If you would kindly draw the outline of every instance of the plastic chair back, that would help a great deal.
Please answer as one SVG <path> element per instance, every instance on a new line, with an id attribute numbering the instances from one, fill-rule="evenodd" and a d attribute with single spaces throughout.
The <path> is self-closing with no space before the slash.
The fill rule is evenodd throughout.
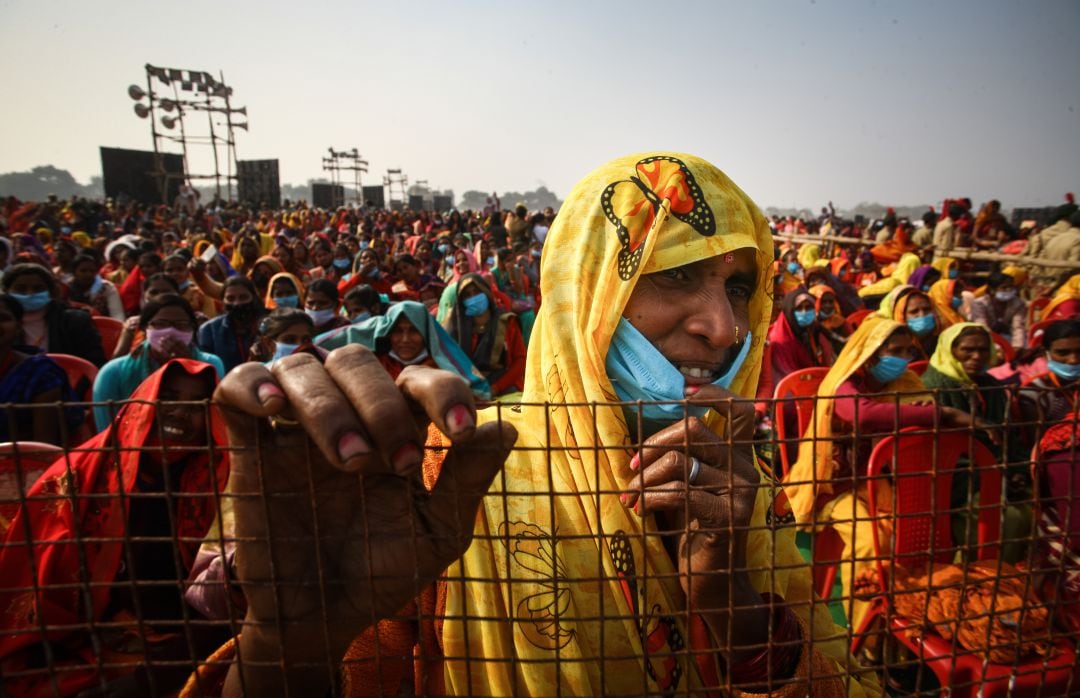
<path id="1" fill-rule="evenodd" d="M 952 538 L 951 517 L 952 480 L 958 461 L 966 454 L 979 474 L 978 559 L 992 558 L 999 552 L 995 542 L 1000 542 L 1002 474 L 995 466 L 995 458 L 986 446 L 970 433 L 936 433 L 922 428 L 908 428 L 879 442 L 872 452 L 867 471 L 870 515 L 877 518 L 877 500 L 891 483 L 894 509 L 892 516 L 893 531 L 891 551 L 885 550 L 878 538 L 878 526 L 873 526 L 875 555 L 882 579 L 886 578 L 881 560 L 889 559 L 914 572 L 926 569 L 930 562 L 950 563 L 957 550 Z"/>
<path id="2" fill-rule="evenodd" d="M 21 499 L 62 452 L 61 448 L 52 444 L 30 441 L 0 443 L 0 538 L 6 533 L 8 526 L 18 509 Z"/>
<path id="3" fill-rule="evenodd" d="M 865 308 L 860 308 L 849 314 L 845 319 L 845 329 L 849 335 L 854 332 L 866 317 L 875 311 Z"/>
<path id="4" fill-rule="evenodd" d="M 929 364 L 929 360 L 921 360 L 917 361 L 914 361 L 909 364 L 908 369 L 921 377 L 926 371 Z"/>
<path id="5" fill-rule="evenodd" d="M 1040 347 L 1042 343 L 1042 337 L 1046 330 L 1054 321 L 1041 321 L 1029 326 L 1028 330 L 1027 345 L 1030 348 Z"/>
<path id="6" fill-rule="evenodd" d="M 789 439 L 798 439 L 803 436 L 812 419 L 817 391 L 829 369 L 824 367 L 813 367 L 796 371 L 784 377 L 777 385 L 774 391 L 774 399 L 797 398 L 794 400 L 798 418 L 798 434 L 788 434 L 783 417 L 783 402 L 776 402 L 774 422 L 779 448 L 782 470 L 782 475 L 786 475 L 790 467 L 784 442 Z"/>
<path id="7" fill-rule="evenodd" d="M 989 333 L 992 339 L 1000 350 L 1004 361 L 1008 362 L 1012 361 L 1015 356 L 1015 349 L 1003 336 L 991 331 Z"/>
<path id="8" fill-rule="evenodd" d="M 46 355 L 60 366 L 66 372 L 70 384 L 78 400 L 86 402 L 92 401 L 92 388 L 98 372 L 98 368 L 90 362 L 77 356 L 57 353 L 50 353 Z"/>
<path id="9" fill-rule="evenodd" d="M 1027 326 L 1029 327 L 1041 321 L 1042 310 L 1048 306 L 1051 300 L 1051 297 L 1042 296 L 1031 301 L 1028 306 L 1027 311 Z"/>
<path id="10" fill-rule="evenodd" d="M 106 361 L 112 357 L 123 330 L 123 323 L 111 317 L 105 316 L 93 316 L 92 320 L 100 335 Z"/>

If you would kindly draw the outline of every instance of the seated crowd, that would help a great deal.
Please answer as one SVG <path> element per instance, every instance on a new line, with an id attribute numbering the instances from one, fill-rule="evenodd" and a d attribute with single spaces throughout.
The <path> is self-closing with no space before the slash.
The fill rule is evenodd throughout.
<path id="1" fill-rule="evenodd" d="M 843 220 L 827 209 L 819 219 L 765 218 L 745 199 L 750 234 L 679 262 L 662 240 L 622 243 L 613 229 L 591 242 L 574 241 L 562 217 L 615 223 L 607 212 L 500 210 L 436 212 L 343 208 L 329 212 L 297 203 L 276 211 L 223 203 L 196 211 L 108 202 L 6 203 L 0 251 L 0 441 L 33 441 L 64 447 L 72 454 L 45 472 L 23 505 L 0 514 L 0 608 L 6 633 L 0 639 L 0 663 L 11 693 L 73 695 L 101 688 L 116 696 L 181 690 L 195 661 L 261 649 L 240 644 L 227 625 L 191 625 L 191 618 L 238 620 L 267 604 L 237 590 L 221 598 L 194 583 L 178 594 L 176 581 L 242 579 L 229 537 L 239 528 L 217 499 L 231 487 L 228 445 L 236 424 L 205 405 L 248 381 L 264 404 L 290 393 L 286 368 L 297 377 L 318 363 L 351 398 L 350 385 L 330 369 L 348 347 L 365 346 L 389 380 L 407 388 L 424 367 L 456 375 L 478 405 L 491 403 L 516 426 L 521 448 L 506 464 L 577 492 L 627 489 L 636 513 L 634 475 L 595 475 L 581 461 L 543 465 L 544 434 L 567 448 L 614 438 L 622 445 L 660 438 L 678 418 L 723 429 L 682 402 L 672 411 L 565 412 L 548 427 L 529 402 L 627 403 L 735 394 L 753 401 L 753 447 L 745 459 L 770 490 L 769 523 L 810 534 L 830 527 L 843 543 L 841 623 L 862 631 L 871 605 L 858 591 L 873 570 L 875 534 L 890 535 L 889 506 L 872 502 L 864 480 L 875 444 L 904 428 L 965 431 L 1004 465 L 1003 564 L 1047 570 L 1034 584 L 1039 599 L 1060 602 L 1051 623 L 1063 638 L 1080 633 L 1080 452 L 1080 264 L 1073 268 L 1032 263 L 1067 238 L 1080 250 L 1080 216 L 1071 202 L 1057 209 L 1043 229 L 1026 224 L 1014 231 L 992 201 L 976 213 L 965 199 L 950 200 L 914 225 L 891 212 L 869 225 Z M 876 694 L 880 682 L 795 603 L 810 592 L 757 585 L 748 592 L 777 609 L 764 637 L 821 641 L 801 656 L 741 649 L 735 620 L 705 620 L 701 632 L 652 615 L 616 642 L 628 653 L 711 635 L 718 658 L 694 682 L 717 682 L 716 671 L 766 694 L 784 695 L 820 663 L 858 678 L 840 686 L 814 686 L 824 695 Z M 492 668 L 483 687 L 448 664 L 434 685 L 412 656 L 477 652 L 484 628 L 413 624 L 382 621 L 374 628 L 357 625 L 336 654 L 358 659 L 342 680 L 341 692 L 503 693 L 505 677 Z M 733 308 L 735 279 L 750 278 L 732 336 L 705 342 L 741 350 L 713 363 L 673 360 L 647 306 L 665 299 L 656 316 L 681 313 L 677 293 L 690 268 L 713 259 L 751 270 L 724 276 Z M 541 617 L 547 604 L 564 607 L 527 637 L 500 637 L 520 649 L 598 641 L 582 621 L 564 631 L 557 615 L 572 603 L 551 589 L 527 612 Z M 950 510 L 959 563 L 976 534 L 978 478 L 960 465 L 951 482 Z M 441 589 L 415 598 L 407 617 L 474 602 L 484 612 L 505 605 L 503 597 Z M 548 566 L 566 565 L 584 576 L 597 559 L 556 561 L 542 547 L 556 526 L 514 523 Z M 509 557 L 475 544 L 456 566 L 460 574 L 499 574 Z M 672 588 L 633 577 L 633 555 L 617 600 L 636 610 L 647 589 L 664 603 Z M 485 420 L 457 406 L 433 421 L 449 443 Z M 805 414 L 778 389 L 793 375 L 813 376 L 817 399 Z M 26 543 L 63 540 L 73 532 L 106 542 L 43 556 Z M 1023 263 L 971 261 L 949 255 L 956 247 L 1020 254 Z M 616 259 L 634 275 L 643 250 L 642 283 L 625 292 L 602 265 Z M 593 499 L 581 498 L 582 531 L 626 531 L 591 510 Z M 275 430 L 306 429 L 320 448 L 309 414 L 299 405 L 290 419 L 271 417 Z M 674 375 L 674 394 L 660 386 L 669 376 L 650 364 L 653 389 L 629 384 L 655 356 Z M 83 632 L 46 631 L 46 626 L 78 626 L 89 618 L 103 624 L 104 649 Z M 569 692 L 601 693 L 588 668 L 568 672 Z M 646 658 L 656 691 L 685 672 Z M 336 446 L 342 464 L 371 448 L 347 435 Z M 381 646 L 397 658 L 375 671 L 360 662 Z M 216 684 L 228 694 L 241 679 L 260 687 L 265 677 L 230 674 Z M 66 500 L 76 491 L 122 494 L 96 504 Z M 445 479 L 424 456 L 423 486 L 437 489 Z M 69 368 L 71 356 L 95 368 L 93 382 Z M 70 586 L 35 599 L 35 587 L 63 579 Z M 723 187 L 696 196 L 746 198 Z M 643 448 L 626 473 L 655 459 Z M 716 239 L 692 233 L 681 250 Z M 500 515 L 485 501 L 478 515 L 486 522 Z M 746 515 L 764 526 L 765 513 L 752 505 Z M 767 559 L 750 547 L 743 564 Z M 664 556 L 664 544 L 637 554 Z"/>

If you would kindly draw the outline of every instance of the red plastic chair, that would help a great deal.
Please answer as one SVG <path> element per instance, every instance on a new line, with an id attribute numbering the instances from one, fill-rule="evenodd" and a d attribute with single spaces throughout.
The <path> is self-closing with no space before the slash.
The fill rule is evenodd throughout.
<path id="1" fill-rule="evenodd" d="M 46 355 L 59 365 L 65 372 L 78 401 L 90 403 L 93 399 L 93 386 L 99 369 L 91 362 L 76 356 L 57 353 L 50 353 Z M 87 405 L 84 422 L 69 441 L 69 443 L 79 443 L 96 433 L 92 409 Z"/>
<path id="2" fill-rule="evenodd" d="M 776 401 L 774 424 L 778 439 L 782 471 L 782 476 L 786 476 L 790 469 L 790 465 L 784 443 L 787 439 L 798 439 L 802 437 L 812 418 L 815 400 L 813 400 L 822 381 L 829 369 L 822 367 L 813 367 L 796 371 L 784 377 L 775 387 L 774 394 Z M 798 434 L 789 435 L 785 426 L 781 407 L 784 403 L 778 400 L 795 397 L 794 401 L 798 417 Z"/>
<path id="3" fill-rule="evenodd" d="M 0 537 L 4 536 L 11 521 L 18 509 L 21 499 L 21 495 L 25 495 L 40 476 L 55 461 L 63 449 L 52 444 L 30 441 L 0 443 Z"/>
<path id="4" fill-rule="evenodd" d="M 991 331 L 989 333 L 994 342 L 1000 350 L 1004 361 L 1008 362 L 1012 361 L 1015 356 L 1015 348 L 1006 340 L 1000 335 Z"/>
<path id="5" fill-rule="evenodd" d="M 1027 311 L 1027 326 L 1029 327 L 1041 321 L 1042 311 L 1051 301 L 1051 297 L 1042 296 L 1031 301 L 1028 306 Z"/>
<path id="6" fill-rule="evenodd" d="M 909 364 L 908 369 L 921 377 L 926 371 L 929 364 L 929 360 L 921 360 L 917 361 L 914 361 Z"/>
<path id="7" fill-rule="evenodd" d="M 848 335 L 854 332 L 867 316 L 871 315 L 875 311 L 865 308 L 860 308 L 849 314 L 845 319 L 845 329 Z"/>
<path id="8" fill-rule="evenodd" d="M 944 434 L 909 428 L 882 440 L 872 452 L 867 471 L 870 519 L 879 517 L 875 498 L 882 495 L 882 488 L 891 484 L 896 511 L 890 516 L 894 528 L 890 548 L 880 538 L 879 526 L 871 527 L 879 579 L 887 580 L 883 559 L 891 560 L 914 572 L 928 570 L 931 563 L 951 563 L 957 548 L 952 539 L 951 498 L 953 471 L 960 457 L 967 453 L 980 477 L 977 556 L 979 560 L 994 558 L 1000 549 L 1003 471 L 987 448 L 967 433 Z M 876 618 L 884 618 L 892 635 L 934 672 L 948 696 L 1066 695 L 1076 660 L 1075 648 L 1064 638 L 1054 641 L 1056 653 L 1052 658 L 1032 657 L 1014 664 L 994 664 L 931 631 L 923 632 L 921 638 L 909 639 L 906 630 L 912 624 L 889 607 L 889 592 L 879 596 L 853 641 L 853 651 L 857 652 L 865 633 Z"/>
<path id="9" fill-rule="evenodd" d="M 1054 321 L 1041 321 L 1029 326 L 1027 346 L 1030 348 L 1040 347 L 1042 343 L 1042 336 L 1045 331 Z"/>
<path id="10" fill-rule="evenodd" d="M 111 359 L 118 343 L 123 329 L 123 323 L 111 317 L 105 316 L 94 316 L 91 318 L 101 337 L 101 342 L 104 354 L 106 360 Z"/>

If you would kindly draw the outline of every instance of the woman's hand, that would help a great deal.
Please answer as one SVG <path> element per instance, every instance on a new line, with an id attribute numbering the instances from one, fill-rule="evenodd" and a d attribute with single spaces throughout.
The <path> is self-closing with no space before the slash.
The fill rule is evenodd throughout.
<path id="1" fill-rule="evenodd" d="M 225 695 L 240 695 L 241 682 L 249 695 L 290 693 L 321 695 L 350 641 L 368 625 L 399 610 L 464 552 L 471 540 L 478 505 L 517 437 L 509 424 L 490 423 L 476 428 L 474 400 L 465 381 L 453 374 L 424 367 L 406 367 L 395 383 L 368 349 L 354 344 L 331 352 L 324 365 L 306 353 L 277 360 L 272 370 L 258 363 L 245 363 L 228 374 L 214 394 L 228 425 L 232 467 L 229 491 L 236 495 L 237 573 L 249 605 L 240 648 L 246 663 L 230 670 Z M 428 493 L 420 478 L 422 450 L 428 422 L 434 422 L 453 442 L 434 488 Z"/>
<path id="2" fill-rule="evenodd" d="M 692 404 L 707 405 L 727 418 L 729 440 L 716 435 L 697 416 L 683 420 L 649 437 L 630 464 L 639 474 L 623 497 L 623 503 L 643 515 L 657 512 L 659 528 L 678 535 L 674 553 L 689 607 L 705 616 L 721 651 L 730 658 L 739 658 L 739 648 L 767 641 L 768 611 L 753 607 L 762 603 L 746 572 L 746 544 L 761 480 L 752 446 L 755 418 L 753 401 L 739 398 L 721 387 L 702 385 L 691 399 Z M 700 463 L 693 481 L 694 458 Z"/>

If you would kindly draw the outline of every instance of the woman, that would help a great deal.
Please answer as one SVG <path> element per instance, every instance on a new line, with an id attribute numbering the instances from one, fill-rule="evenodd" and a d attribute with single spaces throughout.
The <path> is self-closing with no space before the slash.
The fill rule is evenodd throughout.
<path id="1" fill-rule="evenodd" d="M 983 428 L 987 425 L 963 411 L 933 404 L 918 377 L 906 368 L 921 353 L 912 332 L 904 324 L 888 319 L 871 318 L 859 326 L 818 388 L 813 418 L 800 444 L 798 458 L 784 480 L 784 491 L 791 513 L 800 525 L 812 529 L 825 524 L 831 526 L 845 543 L 840 572 L 845 600 L 851 599 L 848 615 L 852 629 L 860 630 L 869 604 L 851 597 L 852 583 L 861 570 L 872 566 L 875 553 L 865 483 L 858 478 L 865 475 L 874 440 L 896 433 L 901 427 L 961 426 Z M 882 501 L 878 509 L 891 510 L 891 503 Z"/>
<path id="2" fill-rule="evenodd" d="M 768 341 L 772 349 L 772 371 L 774 384 L 790 373 L 806 368 L 831 366 L 834 359 L 832 346 L 819 321 L 817 309 L 818 299 L 804 288 L 799 288 L 785 295 L 781 303 L 781 314 L 769 329 Z"/>
<path id="3" fill-rule="evenodd" d="M 911 275 L 908 280 L 908 284 L 926 293 L 928 293 L 933 285 L 942 277 L 941 273 L 934 267 L 930 265 L 924 265 L 916 269 Z"/>
<path id="4" fill-rule="evenodd" d="M 1057 623 L 1070 633 L 1080 632 L 1080 507 L 1077 503 L 1080 499 L 1080 414 L 1074 412 L 1063 421 L 1050 427 L 1040 440 L 1034 459 L 1037 465 L 1039 504 L 1038 535 L 1041 570 L 1044 574 L 1043 597 L 1054 604 Z"/>
<path id="5" fill-rule="evenodd" d="M 139 385 L 169 360 L 176 358 L 191 359 L 212 365 L 220 378 L 226 373 L 221 359 L 213 354 L 202 351 L 195 346 L 193 340 L 197 324 L 196 316 L 187 301 L 177 295 L 165 295 L 147 304 L 139 317 L 139 327 L 145 332 L 146 340 L 135 347 L 128 355 L 113 359 L 102 367 L 94 383 L 93 398 L 95 403 L 102 403 L 94 407 L 95 421 L 99 431 L 106 429 L 112 420 L 115 407 L 103 403 L 126 400 Z"/>
<path id="6" fill-rule="evenodd" d="M 422 365 L 441 368 L 465 378 L 475 396 L 489 400 L 491 393 L 488 382 L 462 349 L 434 319 L 419 302 L 403 301 L 390 306 L 384 315 L 373 317 L 318 337 L 318 346 L 330 350 L 354 343 L 362 344 L 372 351 L 392 378 L 397 378 L 407 365 Z"/>
<path id="7" fill-rule="evenodd" d="M 690 155 L 659 154 L 618 159 L 587 177 L 571 192 L 547 238 L 540 306 L 521 409 L 488 410 L 471 441 L 457 417 L 443 421 L 440 401 L 427 411 L 455 437 L 435 490 L 440 492 L 447 473 L 463 473 L 453 453 L 466 453 L 475 441 L 516 432 L 518 447 L 476 518 L 468 507 L 458 519 L 482 533 L 447 573 L 444 622 L 436 629 L 445 658 L 420 691 L 472 694 L 580 695 L 696 691 L 721 684 L 716 667 L 725 666 L 725 681 L 782 695 L 805 695 L 811 673 L 815 695 L 858 695 L 879 691 L 872 675 L 848 676 L 858 669 L 823 612 L 807 625 L 810 582 L 806 572 L 752 578 L 741 569 L 801 565 L 790 528 L 770 529 L 765 517 L 770 492 L 760 485 L 750 446 L 722 447 L 723 417 L 706 406 L 731 395 L 753 397 L 769 312 L 766 280 L 773 255 L 766 219 L 718 169 Z M 295 370 L 315 368 L 296 359 L 274 373 L 252 369 L 222 387 L 253 415 L 255 392 L 267 394 L 281 383 L 291 405 L 311 419 L 318 414 Z M 684 529 L 679 513 L 687 509 L 702 525 L 724 533 L 688 544 L 686 535 L 669 549 L 655 532 L 666 526 Z M 615 212 L 647 200 L 628 179 L 635 171 L 660 201 L 652 224 L 640 227 Z M 647 392 L 658 399 L 694 398 L 658 419 L 612 403 Z M 230 673 L 225 692 L 266 682 L 281 673 L 237 666 Z M 684 496 L 691 473 L 694 486 L 732 485 L 738 504 L 730 511 L 714 495 Z M 628 359 L 656 345 L 656 380 L 627 366 Z M 405 590 L 388 586 L 379 609 L 402 606 L 415 588 L 411 574 Z M 326 670 L 317 676 L 290 673 L 289 684 L 321 693 Z M 383 402 L 386 388 L 370 386 L 367 395 L 397 415 L 408 415 L 405 401 Z M 249 606 L 249 618 L 273 622 L 273 603 Z M 242 656 L 260 656 L 265 640 L 241 637 Z M 327 366 L 351 356 L 367 365 L 367 355 L 344 348 L 330 355 Z M 393 455 L 398 434 L 375 432 L 379 448 Z M 350 395 L 362 379 L 344 369 L 337 374 Z M 344 635 L 364 624 L 335 617 L 335 630 Z M 689 568 L 721 573 L 690 584 Z M 690 437 L 702 444 L 693 462 L 682 446 Z M 319 452 L 341 463 L 333 442 L 323 441 Z M 237 521 L 242 528 L 258 523 L 253 510 Z M 358 428 L 341 415 L 328 428 Z M 705 611 L 732 605 L 734 618 Z M 664 484 L 682 484 L 671 498 L 663 496 Z M 637 451 L 648 435 L 657 448 Z M 687 406 L 704 421 L 684 418 Z M 775 683 L 788 676 L 796 678 L 787 688 Z M 327 414 L 337 414 L 339 401 L 327 405 Z M 368 488 L 389 483 L 365 478 Z M 686 650 L 704 653 L 697 663 Z M 776 610 L 772 627 L 766 603 Z M 313 371 L 311 381 L 331 379 Z M 726 212 L 719 225 L 712 211 Z M 474 470 L 491 466 L 475 459 Z M 295 447 L 281 457 L 299 457 Z M 797 644 L 813 634 L 815 644 Z M 292 555 L 310 553 L 293 545 Z"/>
<path id="8" fill-rule="evenodd" d="M 492 275 L 498 290 L 510 298 L 511 302 L 511 308 L 517 315 L 522 328 L 525 344 L 528 345 L 532 327 L 535 320 L 535 298 L 531 292 L 530 281 L 519 265 L 517 257 L 510 248 L 501 248 L 496 252 L 497 266 Z"/>
<path id="9" fill-rule="evenodd" d="M 942 327 L 934 308 L 934 303 L 927 294 L 911 286 L 904 285 L 896 288 L 883 299 L 876 316 L 905 324 L 916 337 L 917 346 L 920 350 L 924 359 L 932 356 L 936 348 L 938 336 Z"/>
<path id="10" fill-rule="evenodd" d="M 344 309 L 350 322 L 355 323 L 362 322 L 373 316 L 384 315 L 388 307 L 388 303 L 372 286 L 365 284 L 361 284 L 354 287 L 347 292 L 343 300 Z"/>
<path id="11" fill-rule="evenodd" d="M 299 278 L 289 272 L 283 272 L 275 275 L 271 278 L 268 287 L 267 293 L 264 299 L 264 306 L 269 310 L 280 307 L 285 308 L 304 309 L 305 305 L 306 290 Z"/>
<path id="12" fill-rule="evenodd" d="M 1001 559 L 1014 564 L 1023 557 L 1030 528 L 1031 481 L 1029 469 L 1030 439 L 1025 439 L 1022 429 L 1011 424 L 1017 420 L 1010 417 L 1010 397 L 1003 383 L 986 372 L 996 362 L 997 348 L 984 326 L 973 323 L 961 323 L 951 326 L 942 333 L 937 347 L 921 380 L 926 388 L 936 390 L 935 399 L 940 404 L 966 412 L 986 423 L 1003 427 L 1003 438 L 993 439 L 985 432 L 976 432 L 975 436 L 987 446 L 999 462 L 1006 464 L 1006 492 L 1011 505 L 1006 508 L 1004 544 Z M 954 539 L 959 543 L 974 543 L 978 512 L 968 508 L 979 488 L 978 478 L 970 478 L 961 463 L 953 478 Z M 969 526 L 967 535 L 961 527 L 965 524 Z"/>
<path id="13" fill-rule="evenodd" d="M 1080 275 L 1073 275 L 1051 293 L 1049 301 L 1031 323 L 1067 319 L 1080 315 Z"/>
<path id="14" fill-rule="evenodd" d="M 57 460 L 33 485 L 6 533 L 0 553 L 0 612 L 5 633 L 0 639 L 6 691 L 18 695 L 73 695 L 105 685 L 102 695 L 146 695 L 177 690 L 192 663 L 222 641 L 222 632 L 198 622 L 202 618 L 182 604 L 183 584 L 198 547 L 215 517 L 214 499 L 208 495 L 222 491 L 229 476 L 228 448 L 217 411 L 191 401 L 208 401 L 218 378 L 213 368 L 196 360 L 171 360 L 141 384 L 105 431 Z M 91 576 L 92 584 L 71 594 L 70 583 Z M 49 650 L 43 651 L 42 624 L 50 625 Z M 83 496 L 72 506 L 73 482 Z M 33 531 L 33 546 L 25 540 L 28 525 Z M 33 672 L 14 679 L 8 672 Z M 145 663 L 148 658 L 159 663 L 149 669 Z M 100 674 L 100 659 L 110 664 Z M 86 623 L 99 625 L 88 633 Z M 162 666 L 171 660 L 180 666 Z"/>
<path id="15" fill-rule="evenodd" d="M 209 319 L 217 316 L 218 312 L 217 305 L 212 297 L 203 292 L 197 285 L 192 282 L 189 266 L 189 258 L 181 254 L 172 254 L 164 260 L 162 266 L 164 274 L 175 282 L 182 296 L 197 314 L 201 314 L 204 318 Z"/>
<path id="16" fill-rule="evenodd" d="M 524 390 L 526 349 L 520 326 L 515 314 L 497 309 L 491 288 L 486 279 L 478 274 L 466 274 L 458 280 L 455 304 L 443 325 L 453 340 L 464 349 L 474 365 L 481 371 L 490 384 L 492 397 L 497 397 Z"/>
<path id="17" fill-rule="evenodd" d="M 6 409 L 0 409 L 0 442 L 21 441 L 36 441 L 63 446 L 67 437 L 83 422 L 83 408 L 67 407 L 60 410 L 52 405 L 60 401 L 74 402 L 78 399 L 73 392 L 64 370 L 44 354 L 25 354 L 14 349 L 22 340 L 21 320 L 24 312 L 20 303 L 7 294 L 0 294 L 0 403 L 19 405 L 12 414 Z M 38 408 L 27 407 L 32 404 L 40 404 Z"/>
<path id="18" fill-rule="evenodd" d="M 381 268 L 381 257 L 374 247 L 370 247 L 362 251 L 356 259 L 352 273 L 345 276 L 337 286 L 339 294 L 344 294 L 357 285 L 364 284 L 370 285 L 382 294 L 392 294 L 393 281 Z"/>
<path id="19" fill-rule="evenodd" d="M 897 287 L 907 284 L 909 277 L 919 267 L 920 261 L 916 254 L 906 253 L 900 259 L 891 275 L 871 284 L 860 287 L 858 293 L 868 304 L 879 300 Z"/>
<path id="20" fill-rule="evenodd" d="M 203 324 L 198 328 L 197 343 L 200 350 L 219 357 L 226 373 L 242 363 L 249 360 L 250 348 L 257 337 L 257 325 L 266 311 L 251 280 L 244 276 L 237 275 L 225 280 L 223 297 L 225 313 Z"/>
<path id="21" fill-rule="evenodd" d="M 393 262 L 394 273 L 398 280 L 391 286 L 391 297 L 396 300 L 420 300 L 419 293 L 421 289 L 429 284 L 438 281 L 437 277 L 422 272 L 421 264 L 413 255 L 405 253 L 397 255 Z"/>
<path id="22" fill-rule="evenodd" d="M 961 312 L 964 300 L 963 296 L 964 286 L 962 280 L 943 278 L 933 284 L 928 294 L 933 302 L 936 313 L 942 320 L 942 324 L 946 327 L 959 323 L 966 322 Z"/>
<path id="23" fill-rule="evenodd" d="M 939 257 L 930 264 L 939 274 L 942 279 L 954 280 L 959 277 L 959 264 L 956 259 L 949 257 Z"/>
<path id="24" fill-rule="evenodd" d="M 99 276 L 100 265 L 95 257 L 87 254 L 77 256 L 73 264 L 72 282 L 68 285 L 68 300 L 88 308 L 95 314 L 123 321 L 125 317 L 123 306 L 116 287 Z"/>
<path id="25" fill-rule="evenodd" d="M 992 272 L 988 278 L 987 293 L 971 301 L 971 321 L 985 325 L 993 331 L 1008 340 L 1015 349 L 1023 349 L 1027 339 L 1026 332 L 1027 304 L 1020 297 L 1013 277 L 1001 272 Z"/>
<path id="26" fill-rule="evenodd" d="M 38 352 L 70 354 L 84 359 L 100 367 L 104 362 L 104 352 L 99 333 L 87 312 L 69 308 L 59 300 L 59 288 L 55 279 L 49 270 L 37 264 L 21 263 L 12 266 L 3 274 L 2 291 L 19 302 L 23 310 L 22 324 L 24 345 L 35 348 Z"/>
<path id="27" fill-rule="evenodd" d="M 340 303 L 337 286 L 329 280 L 323 279 L 318 279 L 310 281 L 305 292 L 304 310 L 311 318 L 314 324 L 315 335 L 319 335 L 350 324 L 349 320 L 340 314 Z"/>
<path id="28" fill-rule="evenodd" d="M 173 279 L 162 273 L 145 280 L 143 295 L 139 305 L 140 311 L 152 301 L 163 295 L 169 294 L 180 295 L 180 289 Z M 133 347 L 145 340 L 145 335 L 139 328 L 139 313 L 126 319 L 120 336 L 111 358 L 116 358 L 128 355 Z"/>
<path id="29" fill-rule="evenodd" d="M 440 299 L 437 320 L 440 324 L 444 324 L 457 299 L 457 284 L 463 275 L 473 273 L 479 273 L 479 267 L 471 251 L 463 249 L 454 249 L 451 254 L 452 260 L 450 276 L 446 277 L 447 285 Z"/>
<path id="30" fill-rule="evenodd" d="M 845 330 L 845 317 L 842 313 L 836 293 L 829 285 L 819 285 L 809 289 L 809 293 L 816 298 L 815 309 L 817 316 L 817 324 L 821 328 L 831 344 L 834 356 L 839 354 L 847 340 L 848 336 Z"/>
<path id="31" fill-rule="evenodd" d="M 1042 338 L 1042 346 L 1046 354 L 1048 371 L 1027 383 L 1021 394 L 1023 406 L 1030 419 L 1046 424 L 1053 424 L 1061 421 L 1076 411 L 1080 404 L 1080 320 L 1072 319 L 1054 322 L 1045 331 Z M 1040 438 L 1041 434 L 1034 437 Z"/>
<path id="32" fill-rule="evenodd" d="M 259 329 L 259 339 L 252 352 L 251 359 L 269 364 L 299 351 L 307 351 L 321 360 L 325 358 L 326 352 L 315 347 L 313 343 L 315 335 L 313 322 L 308 314 L 300 309 L 289 307 L 280 307 L 270 312 L 261 322 Z"/>

